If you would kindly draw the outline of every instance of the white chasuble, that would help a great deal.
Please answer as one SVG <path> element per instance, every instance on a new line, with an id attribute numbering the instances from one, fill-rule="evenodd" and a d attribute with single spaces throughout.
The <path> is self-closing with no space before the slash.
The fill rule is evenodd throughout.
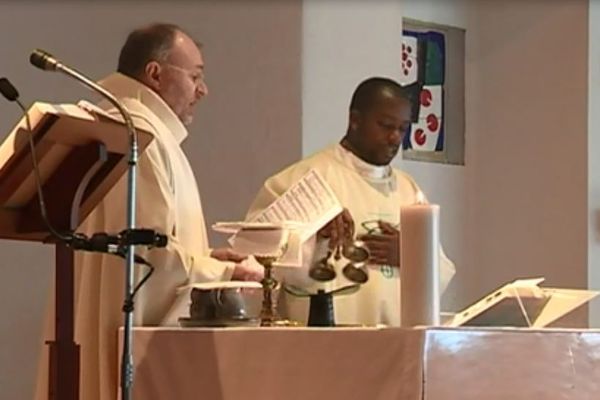
<path id="1" fill-rule="evenodd" d="M 370 228 L 377 227 L 376 220 L 383 220 L 395 226 L 400 226 L 400 206 L 415 203 L 419 188 L 409 175 L 389 166 L 375 166 L 368 164 L 338 144 L 329 147 L 287 168 L 267 180 L 259 192 L 248 212 L 247 219 L 251 219 L 267 206 L 311 169 L 316 169 L 330 185 L 343 207 L 348 209 L 355 223 L 356 235 L 367 233 Z M 370 265 L 369 270 L 369 280 L 354 294 L 334 297 L 335 320 L 337 324 L 363 324 L 367 325 L 384 324 L 392 326 L 400 326 L 400 285 L 398 268 L 385 265 Z M 304 259 L 304 265 L 301 269 L 281 268 L 280 273 L 285 281 L 305 288 L 312 292 L 322 287 L 327 291 L 351 284 L 342 274 L 344 259 L 335 264 L 337 276 L 332 282 L 318 283 L 308 279 L 308 269 L 312 261 L 322 257 L 324 244 L 320 242 L 317 246 L 317 255 L 309 260 Z M 295 298 L 287 293 L 279 310 L 289 318 L 303 322 L 308 320 L 308 298 Z M 454 265 L 441 250 L 440 269 L 440 294 L 446 288 L 455 271 Z"/>
<path id="2" fill-rule="evenodd" d="M 138 293 L 135 300 L 134 325 L 160 325 L 175 301 L 176 288 L 191 282 L 202 282 L 231 279 L 234 264 L 221 262 L 210 257 L 203 212 L 194 174 L 180 145 L 187 135 L 187 130 L 170 108 L 155 92 L 137 81 L 116 72 L 99 83 L 116 96 L 130 113 L 136 126 L 152 133 L 154 139 L 139 159 L 136 197 L 136 227 L 153 229 L 168 236 L 168 246 L 163 249 L 136 248 L 136 253 L 147 259 L 155 268 L 154 273 Z M 118 392 L 118 328 L 123 325 L 123 309 L 125 260 L 112 255 L 78 252 L 76 256 L 75 341 L 81 345 L 81 398 L 88 400 L 115 400 Z M 84 222 L 78 230 L 89 235 L 98 232 L 117 233 L 126 228 L 127 175 L 125 175 Z M 44 349 L 38 378 L 37 399 L 47 398 L 47 349 Z M 135 277 L 138 282 L 146 271 L 145 266 L 135 265 Z M 118 112 L 106 103 L 100 103 L 101 107 L 118 117 Z M 53 339 L 53 329 L 46 329 L 46 338 Z"/>

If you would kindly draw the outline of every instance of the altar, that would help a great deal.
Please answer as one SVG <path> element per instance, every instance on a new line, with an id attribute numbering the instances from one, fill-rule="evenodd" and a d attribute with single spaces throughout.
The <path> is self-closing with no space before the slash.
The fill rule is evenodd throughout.
<path id="1" fill-rule="evenodd" d="M 468 400 L 533 399 L 556 400 L 563 399 L 596 400 L 600 394 L 600 330 L 586 330 L 499 328 L 277 328 L 187 328 L 135 328 L 134 333 L 134 398 L 147 400 L 160 399 L 190 400 L 195 399 L 220 400 L 262 399 L 277 400 L 336 399 Z"/>

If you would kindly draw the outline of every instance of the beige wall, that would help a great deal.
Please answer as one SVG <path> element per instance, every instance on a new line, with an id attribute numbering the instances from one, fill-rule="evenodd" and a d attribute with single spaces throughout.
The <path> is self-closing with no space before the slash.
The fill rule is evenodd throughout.
<path id="1" fill-rule="evenodd" d="M 577 288 L 587 288 L 587 76 L 588 2 L 584 0 L 569 1 L 484 2 L 470 14 L 472 30 L 469 57 L 475 65 L 471 66 L 468 159 L 470 164 L 469 205 L 469 277 L 465 288 L 469 293 L 480 294 L 507 280 L 520 276 L 546 276 L 546 284 Z M 586 321 L 586 313 L 580 313 L 580 322 Z"/>
<path id="2" fill-rule="evenodd" d="M 300 123 L 300 44 L 301 2 L 254 1 L 251 8 L 243 1 L 182 1 L 114 1 L 102 2 L 80 1 L 0 1 L 0 76 L 7 76 L 20 90 L 25 104 L 37 98 L 49 101 L 73 101 L 83 97 L 94 98 L 76 83 L 63 76 L 39 71 L 28 65 L 29 52 L 36 47 L 44 48 L 96 79 L 114 70 L 119 49 L 129 29 L 153 21 L 177 22 L 204 43 L 209 95 L 200 105 L 196 121 L 184 146 L 196 174 L 201 190 L 208 224 L 223 219 L 240 219 L 263 179 L 273 171 L 299 158 L 301 152 Z M 28 399 L 32 392 L 42 319 L 52 270 L 51 249 L 40 245 L 0 242 L 0 338 L 2 342 L 0 354 L 0 399 Z M 18 110 L 1 99 L 0 104 L 0 132 L 7 132 L 18 118 Z M 213 236 L 218 242 L 225 238 Z"/>
<path id="3" fill-rule="evenodd" d="M 547 285 L 578 288 L 587 288 L 587 16 L 588 2 L 584 0 L 568 1 L 501 1 L 453 0 L 444 2 L 431 0 L 423 2 L 405 1 L 408 16 L 466 28 L 466 163 L 464 167 L 426 165 L 409 161 L 403 164 L 432 192 L 431 197 L 440 202 L 446 215 L 442 218 L 444 243 L 457 263 L 458 274 L 446 298 L 446 307 L 461 308 L 506 282 L 519 277 L 545 276 Z M 560 321 L 562 325 L 585 325 L 588 317 L 583 309 L 570 318 Z"/>
<path id="4" fill-rule="evenodd" d="M 393 77 L 399 73 L 397 63 L 400 21 L 402 16 L 466 28 L 466 166 L 453 166 L 397 160 L 396 165 L 414 175 L 431 200 L 442 205 L 441 236 L 447 254 L 457 263 L 457 275 L 444 298 L 442 309 L 457 310 L 473 302 L 491 290 L 517 277 L 546 276 L 548 285 L 583 288 L 587 286 L 587 14 L 587 0 L 559 1 L 406 0 L 399 2 L 323 2 L 307 0 L 304 5 L 303 58 L 303 152 L 307 154 L 342 137 L 346 124 L 346 108 L 352 89 L 365 76 L 383 74 Z M 586 324 L 585 310 L 574 317 L 577 324 Z"/>
<path id="5" fill-rule="evenodd" d="M 426 165 L 406 161 L 406 168 L 423 181 L 444 207 L 443 231 L 445 242 L 458 264 L 458 274 L 449 291 L 446 306 L 461 308 L 506 282 L 519 277 L 545 276 L 547 285 L 578 288 L 587 287 L 587 53 L 587 1 L 490 1 L 456 0 L 444 2 L 405 2 L 410 16 L 467 28 L 466 45 L 466 163 L 464 167 Z M 561 321 L 562 325 L 584 325 L 588 322 L 584 308 L 568 319 Z"/>

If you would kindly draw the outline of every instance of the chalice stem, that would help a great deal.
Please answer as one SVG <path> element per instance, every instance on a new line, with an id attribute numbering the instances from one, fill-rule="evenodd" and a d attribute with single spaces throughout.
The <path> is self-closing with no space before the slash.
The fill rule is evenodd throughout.
<path id="1" fill-rule="evenodd" d="M 263 298 L 261 314 L 260 316 L 261 320 L 261 326 L 271 326 L 275 325 L 275 322 L 279 320 L 273 299 L 274 291 L 277 285 L 277 281 L 273 277 L 273 272 L 272 261 L 268 260 L 263 264 L 265 272 L 262 282 L 263 290 Z"/>

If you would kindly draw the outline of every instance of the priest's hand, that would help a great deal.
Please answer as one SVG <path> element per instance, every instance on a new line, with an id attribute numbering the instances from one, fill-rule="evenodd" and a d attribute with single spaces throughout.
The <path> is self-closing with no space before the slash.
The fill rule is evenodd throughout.
<path id="1" fill-rule="evenodd" d="M 352 238 L 354 235 L 354 222 L 351 215 L 348 210 L 344 208 L 342 212 L 339 214 L 326 225 L 318 231 L 317 236 L 321 239 L 329 239 L 329 249 L 332 250 L 343 245 L 348 238 Z"/>
<path id="2" fill-rule="evenodd" d="M 264 276 L 264 268 L 258 264 L 258 267 L 251 263 L 247 263 L 243 263 L 235 265 L 233 273 L 231 280 L 251 281 L 255 281 L 259 282 L 263 280 Z"/>
<path id="3" fill-rule="evenodd" d="M 369 250 L 370 254 L 370 263 L 381 265 L 389 265 L 395 267 L 400 267 L 400 232 L 389 223 L 380 220 L 378 223 L 380 232 L 361 235 L 357 238 L 364 242 Z"/>
<path id="4" fill-rule="evenodd" d="M 230 248 L 226 247 L 222 248 L 218 248 L 211 251 L 210 256 L 221 261 L 228 261 L 238 263 L 244 261 L 247 257 L 238 253 L 237 253 Z"/>

